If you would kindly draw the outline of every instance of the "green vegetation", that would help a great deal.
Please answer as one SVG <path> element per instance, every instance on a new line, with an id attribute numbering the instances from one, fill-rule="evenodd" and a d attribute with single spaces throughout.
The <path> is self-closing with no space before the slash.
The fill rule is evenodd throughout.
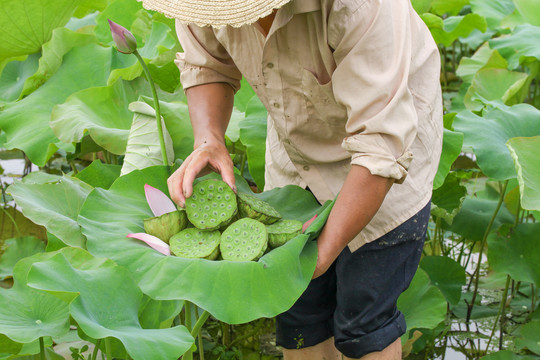
<path id="1" fill-rule="evenodd" d="M 75 343 L 65 357 L 96 359 L 106 354 L 107 359 L 158 359 L 224 358 L 272 359 L 279 355 L 271 346 L 272 318 L 292 305 L 311 279 L 316 259 L 315 238 L 323 226 L 332 204 L 319 205 L 308 191 L 291 185 L 264 193 L 266 110 L 246 83 L 236 95 L 234 111 L 225 139 L 235 165 L 238 190 L 270 204 L 282 217 L 302 223 L 319 214 L 308 230 L 252 262 L 212 261 L 164 255 L 125 235 L 144 231 L 144 220 L 155 216 L 144 195 L 145 183 L 168 194 L 166 180 L 178 162 L 193 150 L 193 138 L 185 99 L 174 60 L 179 47 L 172 20 L 143 9 L 141 3 L 133 0 L 50 0 L 21 0 L 2 4 L 8 9 L 0 14 L 3 41 L 0 45 L 0 160 L 20 159 L 24 178 L 12 180 L 1 167 L 0 294 L 0 359 L 35 358 L 59 359 L 62 345 Z M 539 359 L 540 213 L 540 4 L 533 0 L 414 0 L 413 5 L 431 31 L 441 51 L 441 82 L 444 93 L 444 144 L 432 200 L 432 215 L 421 265 L 409 289 L 400 297 L 398 305 L 406 318 L 409 330 L 402 338 L 404 352 L 410 359 L 449 358 L 458 351 L 464 359 Z M 133 33 L 140 58 L 116 51 L 107 19 L 113 20 Z M 148 80 L 151 75 L 157 87 L 155 92 Z M 162 140 L 157 128 L 165 128 Z"/>

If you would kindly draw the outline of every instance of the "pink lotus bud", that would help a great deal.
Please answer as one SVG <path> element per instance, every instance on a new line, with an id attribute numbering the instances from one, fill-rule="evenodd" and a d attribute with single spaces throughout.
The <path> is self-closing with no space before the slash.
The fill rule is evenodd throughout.
<path id="1" fill-rule="evenodd" d="M 125 28 L 118 24 L 108 19 L 112 35 L 113 40 L 115 43 L 119 52 L 126 54 L 130 54 L 136 51 L 137 47 L 136 40 L 132 33 Z"/>

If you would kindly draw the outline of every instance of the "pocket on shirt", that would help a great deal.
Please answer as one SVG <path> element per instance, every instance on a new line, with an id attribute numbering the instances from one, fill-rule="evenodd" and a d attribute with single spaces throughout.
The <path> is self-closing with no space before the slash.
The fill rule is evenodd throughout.
<path id="1" fill-rule="evenodd" d="M 306 69 L 303 69 L 302 78 L 302 89 L 304 96 L 305 104 L 308 117 L 308 122 L 322 122 L 330 126 L 336 126 L 345 127 L 347 119 L 347 112 L 345 108 L 336 103 L 333 93 L 332 83 L 331 79 L 325 83 L 321 83 L 314 73 Z"/>

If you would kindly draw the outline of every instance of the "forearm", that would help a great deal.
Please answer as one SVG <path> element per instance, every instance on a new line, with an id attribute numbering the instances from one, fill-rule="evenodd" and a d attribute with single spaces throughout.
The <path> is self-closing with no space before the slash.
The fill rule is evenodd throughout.
<path id="1" fill-rule="evenodd" d="M 195 140 L 194 145 L 194 149 L 205 143 L 217 142 L 224 143 L 224 136 L 231 116 L 234 100 L 234 91 L 228 84 L 222 83 L 210 83 L 192 87 L 186 90 L 187 102 Z"/>
<path id="2" fill-rule="evenodd" d="M 317 272 L 324 272 L 331 263 L 336 259 L 339 254 L 348 244 L 370 221 L 378 210 L 393 183 L 392 179 L 371 175 L 368 169 L 361 166 L 353 165 L 338 196 L 325 226 L 318 239 L 319 258 L 315 275 L 318 276 Z"/>
<path id="3" fill-rule="evenodd" d="M 185 159 L 183 163 L 168 179 L 169 192 L 173 201 L 182 207 L 185 203 L 185 199 L 191 196 L 193 182 L 196 177 L 213 171 L 221 174 L 223 180 L 234 190 L 236 189 L 232 161 L 225 144 L 224 136 L 231 116 L 234 99 L 234 90 L 226 83 L 210 83 L 189 88 L 186 91 L 189 112 L 194 134 L 194 151 Z"/>

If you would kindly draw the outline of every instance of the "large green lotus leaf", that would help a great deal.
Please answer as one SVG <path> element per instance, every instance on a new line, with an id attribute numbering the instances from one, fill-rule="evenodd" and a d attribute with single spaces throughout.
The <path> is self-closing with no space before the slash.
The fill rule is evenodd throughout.
<path id="1" fill-rule="evenodd" d="M 29 56 L 26 59 L 22 60 L 17 59 L 9 62 L 1 72 L 0 83 L 0 104 L 2 103 L 16 101 L 22 92 L 25 81 L 33 74 L 34 74 L 38 67 L 39 54 L 36 53 Z"/>
<path id="2" fill-rule="evenodd" d="M 486 19 L 489 29 L 495 29 L 499 27 L 503 19 L 504 19 L 514 11 L 515 7 L 513 0 L 500 0 L 496 1 L 490 0 L 470 0 L 470 3 L 472 12 L 478 14 L 482 16 Z"/>
<path id="3" fill-rule="evenodd" d="M 175 317 L 181 312 L 184 302 L 176 300 L 155 300 L 145 295 L 140 306 L 138 315 L 141 326 L 146 329 L 150 329 L 167 328 L 171 327 Z"/>
<path id="4" fill-rule="evenodd" d="M 41 337 L 47 337 L 51 336 L 58 337 L 65 335 L 69 330 L 69 316 L 68 303 L 48 293 L 28 287 L 26 283 L 27 275 L 33 262 L 49 258 L 51 255 L 47 253 L 41 253 L 22 259 L 14 266 L 14 286 L 8 290 L 0 288 L 0 332 L 15 341 L 22 343 L 29 343 Z"/>
<path id="5" fill-rule="evenodd" d="M 448 47 L 456 40 L 461 37 L 467 37 L 473 30 L 477 29 L 481 31 L 486 31 L 487 27 L 485 18 L 477 14 L 468 14 L 464 16 L 451 16 L 444 19 L 436 15 L 429 13 L 421 14 L 423 20 L 429 28 L 433 37 L 437 43 Z"/>
<path id="6" fill-rule="evenodd" d="M 85 182 L 93 187 L 100 187 L 106 189 L 108 189 L 112 184 L 120 175 L 121 166 L 119 165 L 105 164 L 100 161 L 102 160 L 94 160 L 91 164 L 74 176 L 75 177 Z"/>
<path id="7" fill-rule="evenodd" d="M 460 112 L 456 117 L 454 123 L 454 129 L 464 133 L 464 146 L 472 147 L 477 158 L 477 164 L 486 175 L 497 180 L 504 180 L 516 177 L 516 172 L 511 155 L 506 143 L 510 138 L 535 136 L 540 134 L 539 110 L 527 104 L 521 104 L 510 107 L 500 106 L 487 112 L 481 117 L 469 111 Z"/>
<path id="8" fill-rule="evenodd" d="M 78 18 L 82 18 L 88 15 L 97 11 L 102 11 L 106 8 L 110 1 L 111 0 L 83 0 L 78 7 L 74 15 Z"/>
<path id="9" fill-rule="evenodd" d="M 259 189 L 263 189 L 265 182 L 264 174 L 265 168 L 266 135 L 267 127 L 267 112 L 258 97 L 254 96 L 249 102 L 246 109 L 246 118 L 239 123 L 240 131 L 240 139 L 247 149 L 247 158 L 249 171 Z"/>
<path id="10" fill-rule="evenodd" d="M 467 194 L 467 190 L 465 186 L 461 185 L 459 177 L 455 173 L 451 173 L 447 177 L 443 185 L 437 189 L 433 191 L 431 214 L 436 217 L 439 217 L 445 220 L 448 224 L 452 224 L 454 218 L 460 210 L 463 202 Z"/>
<path id="11" fill-rule="evenodd" d="M 91 34 L 78 33 L 66 28 L 58 28 L 53 31 L 51 39 L 43 45 L 41 58 L 39 60 L 39 66 L 36 72 L 25 81 L 20 96 L 21 98 L 33 92 L 42 85 L 55 74 L 62 64 L 63 60 L 63 56 L 76 46 L 81 46 L 96 42 L 95 36 Z"/>
<path id="12" fill-rule="evenodd" d="M 538 165 L 538 158 L 540 146 L 540 135 L 531 137 L 519 137 L 510 139 L 507 144 L 515 164 L 519 185 L 521 201 L 521 205 L 524 209 L 540 211 L 540 168 Z"/>
<path id="13" fill-rule="evenodd" d="M 412 0 L 411 2 L 413 6 L 413 7 L 418 14 L 421 14 L 429 12 L 431 5 L 434 0 Z"/>
<path id="14" fill-rule="evenodd" d="M 55 106 L 51 114 L 50 125 L 57 137 L 64 142 L 80 142 L 86 131 L 97 144 L 112 153 L 120 155 L 125 153 L 130 128 L 132 124 L 133 114 L 129 109 L 129 104 L 134 101 L 142 94 L 150 91 L 147 83 L 142 78 L 134 81 L 118 81 L 112 85 L 85 89 L 73 94 L 63 104 Z"/>
<path id="15" fill-rule="evenodd" d="M 162 130 L 164 141 L 164 145 L 168 164 L 164 164 L 156 119 L 156 114 L 155 110 L 144 102 L 140 101 L 129 104 L 129 108 L 134 114 L 132 123 L 128 139 L 123 165 L 121 171 L 122 176 L 134 170 L 156 165 L 168 165 L 174 163 L 174 154 L 171 137 L 167 130 L 163 118 L 161 118 Z"/>
<path id="16" fill-rule="evenodd" d="M 516 27 L 510 35 L 490 40 L 489 45 L 492 49 L 496 49 L 508 60 L 510 69 L 515 69 L 528 58 L 535 58 L 536 60 L 540 60 L 540 46 L 536 40 L 540 35 L 540 27 L 527 24 Z"/>
<path id="17" fill-rule="evenodd" d="M 22 237 L 5 240 L 4 246 L 7 246 L 7 248 L 0 258 L 0 280 L 3 280 L 13 275 L 13 268 L 18 261 L 26 257 L 45 251 L 45 243 L 41 240 L 34 237 L 28 236 L 26 237 Z"/>
<path id="18" fill-rule="evenodd" d="M 517 9 L 523 18 L 529 23 L 535 26 L 540 27 L 540 3 L 536 0 L 513 0 Z"/>
<path id="19" fill-rule="evenodd" d="M 21 55 L 31 54 L 39 51 L 42 45 L 50 39 L 52 32 L 55 28 L 64 26 L 69 20 L 78 5 L 78 1 L 74 0 L 51 0 L 46 2 L 39 0 L 20 0 L 14 1 L 2 1 L 0 16 L 0 24 L 2 24 L 0 32 L 2 40 L 0 43 L 0 59 Z"/>
<path id="20" fill-rule="evenodd" d="M 404 314 L 408 330 L 419 328 L 426 328 L 430 329 L 434 328 L 446 318 L 447 308 L 447 302 L 444 296 L 438 288 L 430 283 L 430 279 L 426 272 L 422 269 L 418 269 L 408 289 L 399 296 L 397 304 L 399 310 Z"/>
<path id="21" fill-rule="evenodd" d="M 79 216 L 79 221 L 88 240 L 87 245 L 90 252 L 97 256 L 109 257 L 117 263 L 129 269 L 143 291 L 154 299 L 165 300 L 189 300 L 208 311 L 217 318 L 228 323 L 243 323 L 262 317 L 272 317 L 289 308 L 296 300 L 307 286 L 313 273 L 317 255 L 316 243 L 307 240 L 315 237 L 324 224 L 327 214 L 320 215 L 317 223 L 311 226 L 308 233 L 300 235 L 283 246 L 268 253 L 256 262 L 209 261 L 202 259 L 186 259 L 162 255 L 141 242 L 125 237 L 130 233 L 143 232 L 143 219 L 153 216 L 144 196 L 144 185 L 148 184 L 167 193 L 166 179 L 170 176 L 167 167 L 153 167 L 135 171 L 118 179 L 109 190 L 95 189 L 88 197 Z M 306 221 L 321 209 L 311 193 L 296 186 L 288 186 L 256 195 L 267 201 L 279 211 L 284 218 Z M 238 176 L 236 181 L 239 191 L 250 191 L 247 182 Z"/>
<path id="22" fill-rule="evenodd" d="M 56 150 L 55 144 L 58 140 L 49 126 L 51 111 L 56 104 L 64 102 L 68 96 L 75 92 L 88 87 L 104 85 L 110 68 L 111 49 L 101 47 L 95 44 L 91 44 L 81 47 L 76 47 L 64 56 L 63 63 L 59 70 L 43 85 L 31 94 L 18 102 L 6 105 L 5 109 L 0 114 L 0 126 L 7 135 L 6 149 L 22 149 L 32 162 L 39 166 L 43 166 Z"/>
<path id="23" fill-rule="evenodd" d="M 508 63 L 504 57 L 497 51 L 490 48 L 488 44 L 484 43 L 475 53 L 471 58 L 462 58 L 462 59 L 456 73 L 460 77 L 464 80 L 464 82 L 472 83 L 476 73 L 482 69 L 494 68 L 499 69 L 505 69 L 508 67 Z"/>
<path id="24" fill-rule="evenodd" d="M 193 338 L 183 325 L 165 329 L 142 329 L 137 315 L 144 295 L 137 286 L 128 270 L 106 259 L 95 258 L 84 250 L 75 248 L 64 248 L 47 260 L 34 263 L 28 275 L 28 284 L 35 288 L 57 292 L 75 293 L 79 295 L 69 305 L 71 315 L 85 334 L 95 339 L 110 337 L 120 340 L 133 359 L 176 359 L 192 346 Z"/>
<path id="25" fill-rule="evenodd" d="M 85 243 L 85 237 L 81 234 L 81 230 L 76 220 L 80 209 L 87 196 L 93 190 L 91 186 L 78 179 L 65 176 L 58 179 L 56 182 L 43 184 L 31 184 L 19 182 L 11 185 L 8 190 L 23 213 L 27 217 L 37 224 L 42 225 L 51 233 L 59 238 L 66 244 L 73 246 L 83 247 Z"/>
<path id="26" fill-rule="evenodd" d="M 449 15 L 453 16 L 458 15 L 464 6 L 469 4 L 469 0 L 454 0 L 450 1 L 446 0 L 433 0 L 431 6 L 431 12 L 441 16 L 445 15 Z"/>
<path id="27" fill-rule="evenodd" d="M 488 239 L 489 252 L 488 253 L 488 261 L 493 270 L 509 274 L 514 280 L 530 282 L 540 285 L 540 273 L 539 269 L 540 259 L 540 222 L 533 224 L 521 224 L 507 234 L 492 233 Z"/>
<path id="28" fill-rule="evenodd" d="M 426 256 L 421 259 L 420 266 L 428 275 L 432 284 L 436 286 L 442 293 L 448 302 L 453 306 L 458 304 L 461 297 L 462 286 L 466 284 L 466 275 L 465 270 L 461 265 L 451 258 L 444 256 Z"/>
<path id="29" fill-rule="evenodd" d="M 523 349 L 525 348 L 539 355 L 540 355 L 540 343 L 539 339 L 540 329 L 540 321 L 532 321 L 527 323 L 520 327 L 519 332 L 519 336 L 516 338 L 515 343 L 518 348 Z"/>
<path id="30" fill-rule="evenodd" d="M 10 354 L 17 354 L 22 348 L 22 344 L 14 341 L 2 334 L 0 334 L 0 359 L 6 357 Z"/>
<path id="31" fill-rule="evenodd" d="M 446 178 L 450 171 L 452 165 L 462 151 L 463 140 L 464 136 L 462 133 L 456 132 L 446 129 L 444 129 L 443 136 L 443 148 L 440 159 L 437 173 L 434 180 L 433 189 L 437 189 L 442 186 Z"/>
<path id="32" fill-rule="evenodd" d="M 473 198 L 468 197 L 463 203 L 461 210 L 455 217 L 452 225 L 448 227 L 449 230 L 462 236 L 467 239 L 474 241 L 481 241 L 487 228 L 488 224 L 494 213 L 497 205 L 497 200 Z M 501 207 L 494 221 L 492 229 L 496 229 L 503 224 L 510 224 L 514 222 L 514 218 L 510 212 L 505 207 Z"/>
<path id="33" fill-rule="evenodd" d="M 192 125 L 191 124 L 187 104 L 185 98 L 179 94 L 176 95 L 174 100 L 167 101 L 163 99 L 163 94 L 159 96 L 160 100 L 160 107 L 162 115 L 165 121 L 166 126 L 173 141 L 174 154 L 176 159 L 184 159 L 192 153 L 193 149 L 194 141 Z M 140 99 L 153 107 L 153 99 L 144 96 Z"/>
<path id="34" fill-rule="evenodd" d="M 528 78 L 528 74 L 520 72 L 515 72 L 500 68 L 487 68 L 478 71 L 474 77 L 472 83 L 465 96 L 464 101 L 467 108 L 472 111 L 480 111 L 484 106 L 483 102 L 486 100 L 489 101 L 500 100 L 504 103 L 509 105 L 518 102 L 514 97 L 517 95 L 526 83 Z"/>

